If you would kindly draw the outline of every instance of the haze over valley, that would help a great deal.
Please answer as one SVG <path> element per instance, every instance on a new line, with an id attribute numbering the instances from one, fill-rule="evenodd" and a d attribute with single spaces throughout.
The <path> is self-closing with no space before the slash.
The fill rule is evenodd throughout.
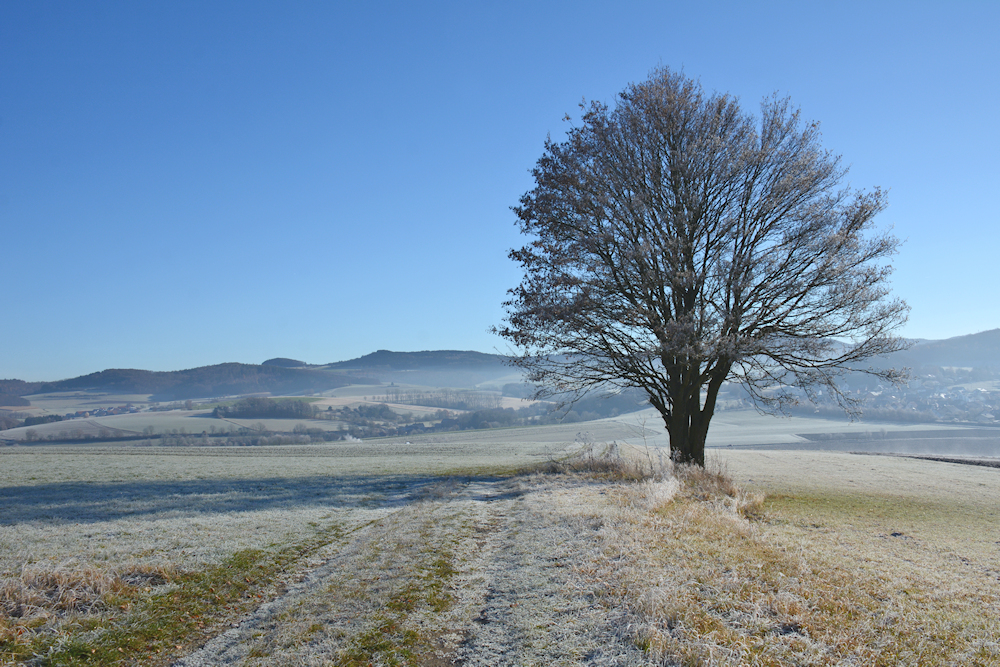
<path id="1" fill-rule="evenodd" d="M 0 381 L 0 402 L 12 404 L 0 409 L 0 444 L 104 442 L 193 445 L 302 443 L 439 433 L 460 430 L 579 424 L 610 418 L 642 421 L 646 441 L 665 447 L 663 424 L 640 392 L 624 391 L 609 397 L 599 392 L 572 405 L 560 406 L 558 400 L 529 401 L 534 389 L 502 355 L 457 351 L 395 352 L 382 350 L 351 360 L 316 365 L 288 358 L 272 358 L 259 365 L 225 364 L 174 372 L 108 370 L 55 382 Z M 866 400 L 862 419 L 851 423 L 835 403 L 805 399 L 784 417 L 757 414 L 737 383 L 722 390 L 721 414 L 710 431 L 710 447 L 757 446 L 1000 457 L 1000 329 L 938 341 L 921 341 L 881 363 L 911 367 L 911 379 L 905 387 L 885 386 L 861 374 L 847 378 L 851 393 Z M 622 432 L 616 437 L 635 442 L 636 435 Z"/>

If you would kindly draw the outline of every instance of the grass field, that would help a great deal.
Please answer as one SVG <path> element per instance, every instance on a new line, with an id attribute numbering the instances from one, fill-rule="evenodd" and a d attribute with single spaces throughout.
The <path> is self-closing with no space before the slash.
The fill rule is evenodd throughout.
<path id="1" fill-rule="evenodd" d="M 214 428 L 218 430 L 231 430 L 246 427 L 252 428 L 261 422 L 271 432 L 291 432 L 298 425 L 325 430 L 339 430 L 343 424 L 333 420 L 245 419 L 216 419 L 211 416 L 211 409 L 222 403 L 216 400 L 193 401 L 192 409 L 177 409 L 166 411 L 143 411 L 138 413 L 73 419 L 52 423 L 12 429 L 0 433 L 0 440 L 25 441 L 30 429 L 35 440 L 87 438 L 100 439 L 102 434 L 114 437 L 142 435 L 149 428 L 155 434 L 183 433 L 196 435 Z M 32 406 L 24 411 L 36 415 L 63 415 L 80 411 L 88 411 L 131 403 L 144 408 L 148 405 L 148 395 L 118 395 L 83 392 L 66 392 L 62 393 L 29 396 Z M 313 404 L 318 410 L 352 408 L 365 403 L 375 403 L 378 395 L 384 394 L 385 387 L 365 385 L 352 385 L 328 392 L 323 396 L 297 397 L 280 397 L 276 400 L 302 400 Z M 409 415 L 414 419 L 432 419 L 440 408 L 415 406 L 403 404 L 389 404 L 396 413 Z M 506 397 L 501 400 L 502 406 L 515 408 L 530 405 L 530 401 Z M 431 387 L 405 386 L 404 389 L 428 391 Z M 225 405 L 235 401 L 223 401 Z"/>
<path id="2" fill-rule="evenodd" d="M 236 433 L 240 428 L 252 428 L 262 422 L 269 431 L 282 432 L 292 432 L 297 425 L 324 430 L 337 430 L 342 426 L 339 421 L 317 419 L 219 419 L 212 417 L 211 413 L 203 410 L 173 410 L 160 412 L 147 412 L 86 418 L 79 418 L 26 427 L 21 427 L 2 432 L 3 439 L 24 440 L 29 429 L 40 439 L 44 440 L 50 437 L 64 439 L 84 437 L 99 438 L 104 433 L 114 436 L 138 436 L 151 429 L 154 434 L 180 433 L 197 435 L 203 432 L 227 431 Z"/>
<path id="3" fill-rule="evenodd" d="M 124 405 L 131 403 L 139 405 L 148 403 L 149 394 L 114 394 L 91 392 L 61 392 L 49 394 L 38 394 L 25 397 L 30 400 L 32 406 L 29 410 L 38 414 L 56 414 L 60 415 L 79 410 L 90 410 L 102 407 L 108 407 Z"/>
<path id="4" fill-rule="evenodd" d="M 622 467 L 588 464 L 600 472 L 520 473 L 582 451 L 592 452 L 575 462 L 631 460 L 638 470 L 661 469 L 661 428 L 641 415 L 565 426 L 435 434 L 425 437 L 306 446 L 220 448 L 31 446 L 0 449 L 0 664 L 197 664 L 268 665 L 461 664 L 1000 665 L 1000 469 L 841 452 L 743 449 L 748 444 L 804 443 L 796 434 L 865 427 L 822 420 L 763 421 L 753 413 L 721 415 L 712 456 L 725 474 L 677 474 L 638 483 L 614 472 Z M 611 448 L 626 458 L 600 456 Z"/>

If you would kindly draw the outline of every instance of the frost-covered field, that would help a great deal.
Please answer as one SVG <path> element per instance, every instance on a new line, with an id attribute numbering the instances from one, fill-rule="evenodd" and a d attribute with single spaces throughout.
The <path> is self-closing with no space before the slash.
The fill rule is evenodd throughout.
<path id="1" fill-rule="evenodd" d="M 155 434 L 177 434 L 196 435 L 218 431 L 235 432 L 244 427 L 253 428 L 261 422 L 271 431 L 290 432 L 298 425 L 325 430 L 338 430 L 341 426 L 340 422 L 320 419 L 214 419 L 209 411 L 201 410 L 172 410 L 163 412 L 149 412 L 74 419 L 6 430 L 2 432 L 3 439 L 25 441 L 31 431 L 37 440 L 55 439 L 60 440 L 85 437 L 97 439 L 118 436 L 140 436 L 148 432 Z"/>
<path id="2" fill-rule="evenodd" d="M 774 450 L 775 445 L 810 446 L 800 433 L 864 433 L 865 425 L 805 419 L 769 420 L 751 413 L 722 413 L 710 452 L 741 490 L 712 476 L 690 488 L 674 479 L 646 485 L 600 476 L 506 475 L 515 470 L 560 459 L 575 451 L 606 451 L 608 442 L 631 443 L 632 462 L 659 468 L 663 431 L 651 414 L 637 414 L 589 423 L 304 446 L 252 447 L 21 446 L 0 449 L 0 664 L 22 662 L 39 651 L 50 664 L 170 664 L 184 655 L 184 665 L 361 664 L 573 664 L 701 664 L 987 664 L 1000 659 L 1000 623 L 994 613 L 1000 600 L 1000 469 L 841 452 Z M 771 447 L 757 452 L 743 448 L 754 443 Z"/>
<path id="3" fill-rule="evenodd" d="M 323 523 L 368 520 L 370 513 L 411 493 L 431 476 L 460 471 L 510 469 L 558 458 L 588 442 L 619 441 L 654 448 L 666 445 L 662 427 L 650 410 L 613 419 L 559 426 L 434 434 L 408 440 L 403 438 L 303 446 L 240 448 L 209 447 L 57 446 L 0 448 L 0 576 L 12 577 L 27 565 L 44 563 L 54 568 L 69 563 L 178 562 L 190 565 L 215 561 L 241 549 L 279 543 Z M 824 420 L 767 418 L 751 412 L 721 413 L 713 424 L 712 445 L 786 442 L 793 447 L 808 444 L 797 432 L 864 432 L 866 425 Z M 785 469 L 784 479 L 807 479 L 817 483 L 836 478 L 821 455 L 750 454 L 714 449 L 731 460 L 736 473 L 754 461 L 767 462 L 758 479 Z M 800 476 L 786 470 L 792 460 L 803 469 Z M 886 461 L 872 461 L 873 474 Z M 926 426 L 898 426 L 918 431 Z M 846 489 L 861 482 L 844 481 Z"/>
<path id="4" fill-rule="evenodd" d="M 0 449 L 0 576 L 12 577 L 27 565 L 45 563 L 53 567 L 85 564 L 168 561 L 189 566 L 218 560 L 238 550 L 266 546 L 312 530 L 315 525 L 369 520 L 376 513 L 413 495 L 433 475 L 531 463 L 551 456 L 533 444 L 455 443 L 371 443 L 353 442 L 297 447 L 217 448 L 79 447 L 41 446 Z"/>

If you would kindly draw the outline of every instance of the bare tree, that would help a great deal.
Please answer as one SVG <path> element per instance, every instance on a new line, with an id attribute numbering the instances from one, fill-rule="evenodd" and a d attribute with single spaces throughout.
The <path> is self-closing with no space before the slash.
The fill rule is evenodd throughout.
<path id="1" fill-rule="evenodd" d="M 845 372 L 859 369 L 898 383 L 904 374 L 892 369 L 862 367 L 860 361 L 906 348 L 906 342 L 892 333 L 907 320 L 908 305 L 889 295 L 887 259 L 897 252 L 898 239 L 872 229 L 872 218 L 886 206 L 883 191 L 852 192 L 841 184 L 846 173 L 838 158 L 821 148 L 818 124 L 804 122 L 787 99 L 765 98 L 758 117 L 743 111 L 733 96 L 704 93 L 699 83 L 665 68 L 622 92 L 614 109 L 594 102 L 585 108 L 581 126 L 572 128 L 562 143 L 549 140 L 533 172 L 535 184 L 514 209 L 529 243 L 509 254 L 525 271 L 521 284 L 510 291 L 504 324 L 494 330 L 520 349 L 513 361 L 527 371 L 529 380 L 545 386 L 539 394 L 578 397 L 595 387 L 637 387 L 644 390 L 666 424 L 674 460 L 704 465 L 704 444 L 720 388 L 727 379 L 745 385 L 759 410 L 778 411 L 796 401 L 797 389 L 811 397 L 824 388 L 850 413 L 858 413 L 858 401 L 842 391 L 837 379 Z"/>

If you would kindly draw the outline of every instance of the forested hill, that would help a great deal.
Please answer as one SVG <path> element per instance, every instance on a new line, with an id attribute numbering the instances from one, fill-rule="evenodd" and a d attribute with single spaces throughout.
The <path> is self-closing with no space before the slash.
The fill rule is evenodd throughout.
<path id="1" fill-rule="evenodd" d="M 393 371 L 438 369 L 499 367 L 503 365 L 506 358 L 500 355 L 482 353 L 473 351 L 456 351 L 452 350 L 409 352 L 395 352 L 387 350 L 380 350 L 356 359 L 327 364 L 325 368 L 347 370 L 373 370 L 377 369 Z"/>
<path id="2" fill-rule="evenodd" d="M 87 390 L 114 393 L 153 394 L 153 399 L 163 401 L 263 392 L 278 394 L 293 394 L 311 391 L 321 391 L 354 383 L 355 379 L 345 374 L 293 368 L 235 363 L 226 363 L 178 371 L 160 372 L 130 369 L 111 369 L 57 382 L 41 383 L 33 393 L 43 393 Z"/>
<path id="3" fill-rule="evenodd" d="M 0 395 L 21 396 L 29 395 L 37 392 L 38 388 L 45 384 L 41 382 L 27 382 L 15 379 L 7 379 L 5 380 L 0 380 Z"/>
<path id="4" fill-rule="evenodd" d="M 269 366 L 278 366 L 290 368 L 307 367 L 311 365 L 305 362 L 288 358 L 274 358 L 264 361 L 262 365 Z"/>

